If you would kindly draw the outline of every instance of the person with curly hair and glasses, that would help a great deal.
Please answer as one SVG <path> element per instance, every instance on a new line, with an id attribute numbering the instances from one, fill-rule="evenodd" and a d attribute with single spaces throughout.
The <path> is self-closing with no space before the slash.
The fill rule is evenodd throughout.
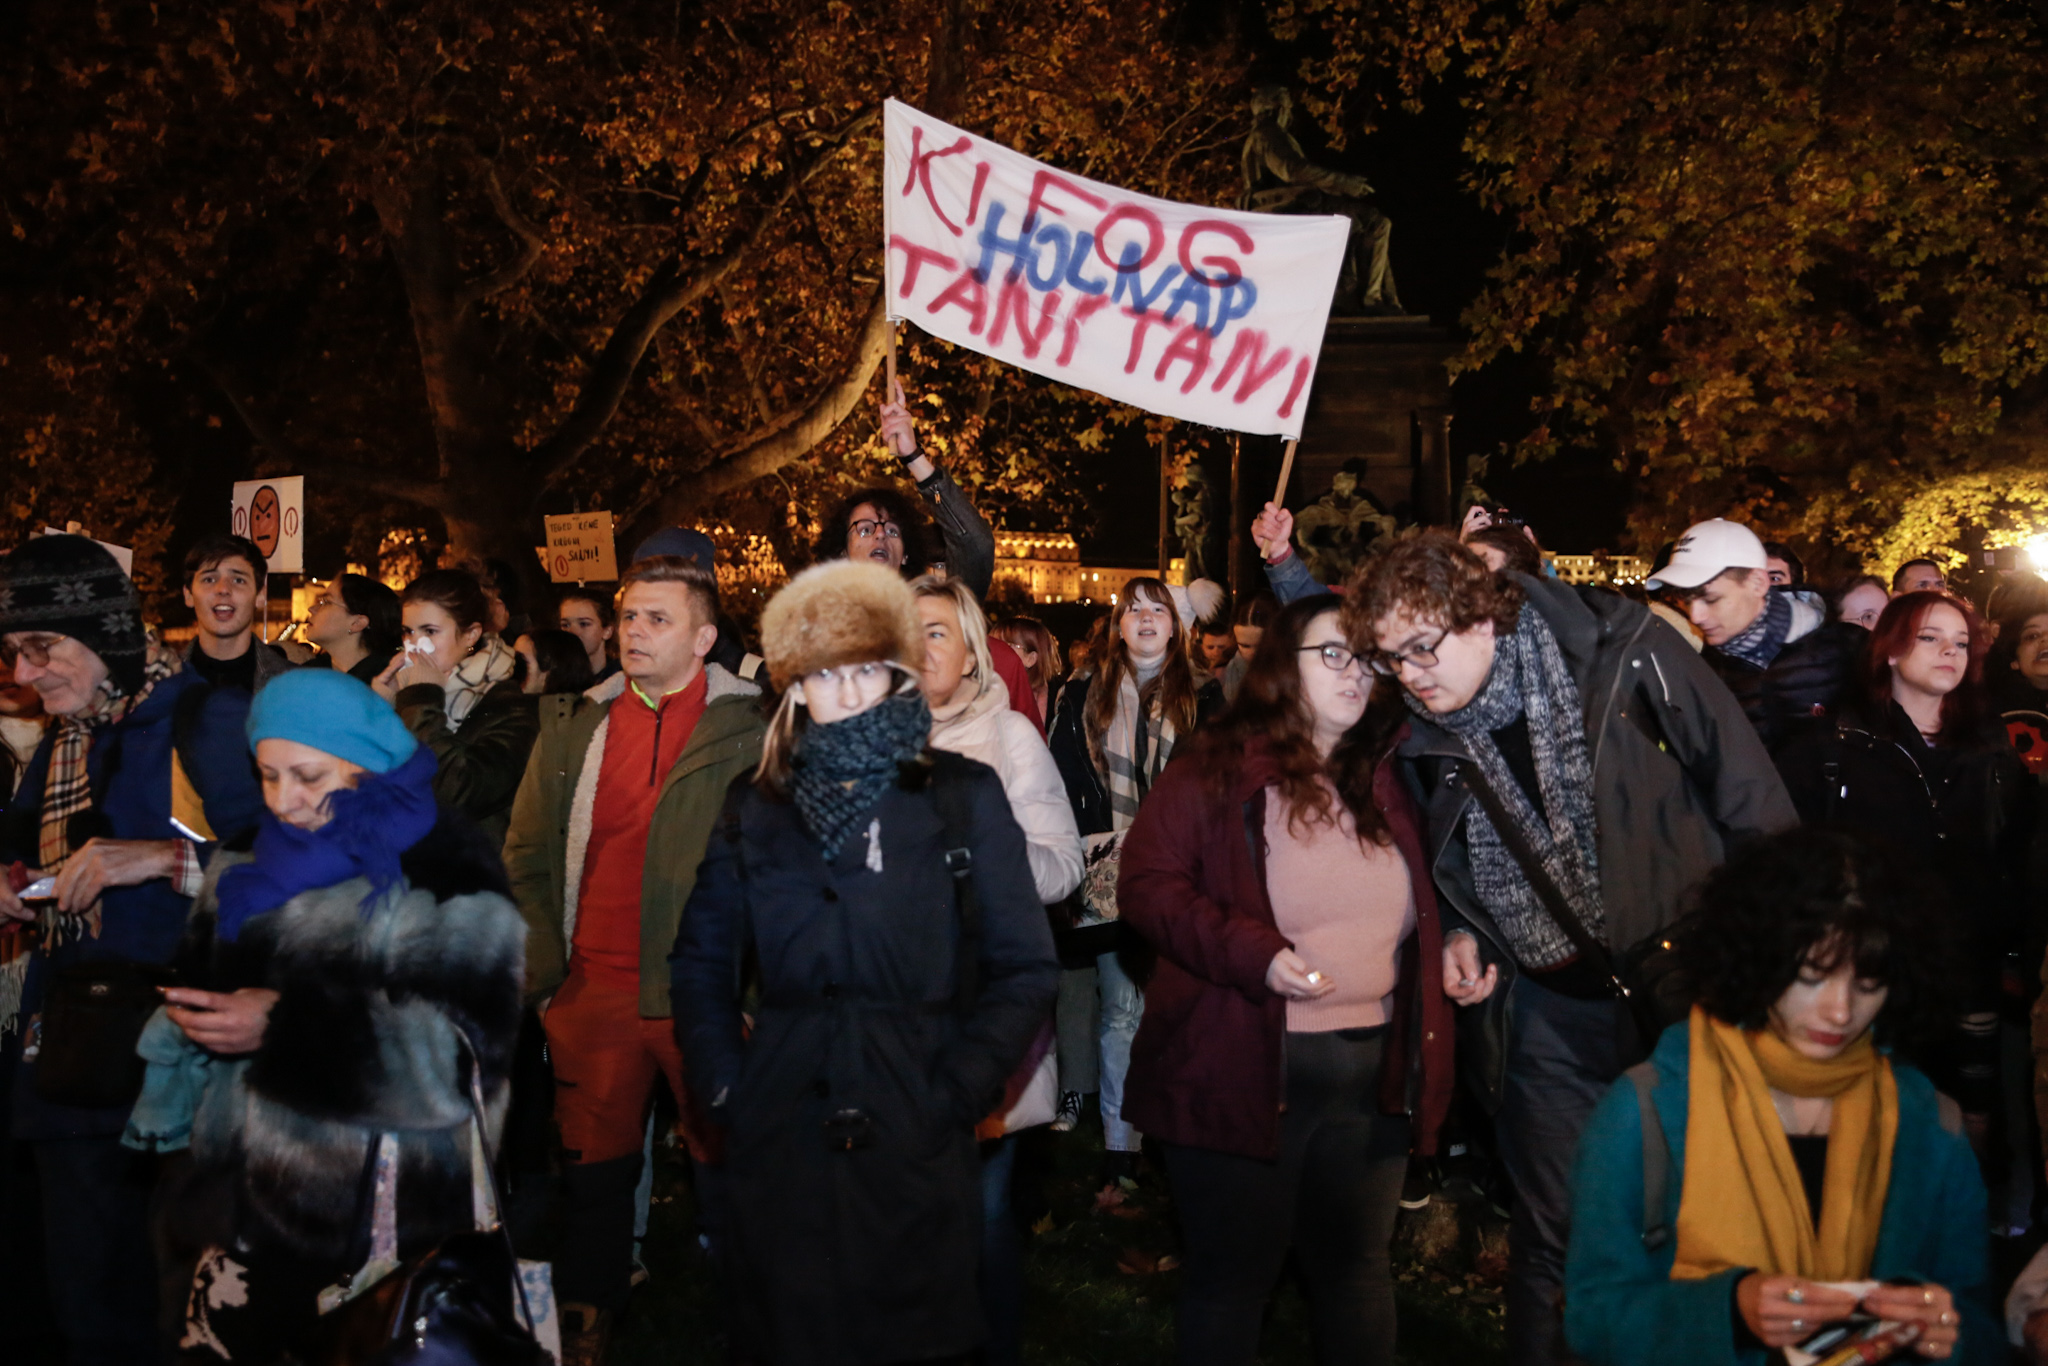
<path id="1" fill-rule="evenodd" d="M 1459 1026 L 1464 1073 L 1495 1117 L 1500 1153 L 1517 1195 L 1511 1226 L 1507 1311 L 1510 1361 L 1526 1366 L 1557 1360 L 1561 1347 L 1557 1300 L 1568 1231 L 1571 1160 L 1580 1129 L 1611 1082 L 1649 1046 L 1614 990 L 1613 964 L 1676 920 L 1683 894 L 1742 840 L 1794 825 L 1797 817 L 1776 770 L 1735 700 L 1679 636 L 1641 605 L 1606 590 L 1493 571 L 1448 532 L 1430 530 L 1395 538 L 1346 594 L 1343 621 L 1351 646 L 1402 687 L 1411 727 L 1397 752 L 1425 813 L 1437 894 L 1444 907 L 1443 989 L 1467 1011 Z"/>
<path id="2" fill-rule="evenodd" d="M 1844 832 L 1799 829 L 1750 845 L 1708 880 L 1677 946 L 1699 996 L 1688 1020 L 1665 1030 L 1653 1057 L 1611 1088 L 1581 1137 L 1566 1284 L 1566 1329 L 1572 1351 L 1595 1366 L 1761 1363 L 1797 1344 L 1823 1359 L 1880 1323 L 1896 1359 L 1993 1363 L 2006 1358 L 1988 1293 L 1985 1193 L 1955 1105 L 1905 1060 L 1939 1037 L 1948 1019 L 1950 947 L 1938 889 L 1876 842 Z"/>

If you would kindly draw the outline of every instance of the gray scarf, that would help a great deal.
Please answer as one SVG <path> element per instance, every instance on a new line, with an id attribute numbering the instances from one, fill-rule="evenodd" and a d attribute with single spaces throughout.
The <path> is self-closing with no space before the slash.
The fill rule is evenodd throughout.
<path id="1" fill-rule="evenodd" d="M 1487 683 L 1464 709 L 1432 716 L 1410 694 L 1403 693 L 1412 711 L 1461 738 L 1484 779 L 1519 826 L 1551 878 L 1595 940 L 1604 939 L 1605 919 L 1600 886 L 1592 779 L 1579 694 L 1548 625 L 1536 610 L 1525 607 L 1515 630 L 1497 640 L 1495 658 Z M 1477 899 L 1494 918 L 1519 963 L 1538 970 L 1563 963 L 1577 948 L 1545 908 L 1476 799 L 1467 808 L 1466 834 Z M 1547 826 L 1515 779 L 1491 734 L 1525 715 Z"/>
<path id="2" fill-rule="evenodd" d="M 1767 596 L 1765 605 L 1752 624 L 1717 647 L 1720 652 L 1761 669 L 1767 669 L 1787 643 L 1793 622 L 1793 602 L 1783 591 L 1773 590 Z"/>

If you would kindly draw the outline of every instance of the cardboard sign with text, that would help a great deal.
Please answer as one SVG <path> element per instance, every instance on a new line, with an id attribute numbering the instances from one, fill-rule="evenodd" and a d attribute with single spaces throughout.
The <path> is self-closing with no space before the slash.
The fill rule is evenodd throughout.
<path id="1" fill-rule="evenodd" d="M 236 482 L 233 486 L 231 505 L 231 531 L 252 541 L 266 558 L 268 573 L 303 574 L 304 529 L 304 476 L 289 476 Z"/>
<path id="2" fill-rule="evenodd" d="M 613 518 L 608 511 L 545 516 L 546 539 L 545 557 L 551 583 L 564 583 L 617 580 L 619 574 L 614 544 Z"/>

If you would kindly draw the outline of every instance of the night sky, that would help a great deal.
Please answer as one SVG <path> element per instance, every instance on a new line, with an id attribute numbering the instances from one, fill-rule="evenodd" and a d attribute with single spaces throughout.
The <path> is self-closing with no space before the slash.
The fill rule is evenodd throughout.
<path id="1" fill-rule="evenodd" d="M 1459 337 L 1459 315 L 1476 296 L 1506 239 L 1506 226 L 1462 186 L 1464 117 L 1453 94 L 1439 87 L 1420 115 L 1392 114 L 1383 128 L 1332 154 L 1323 149 L 1320 131 L 1298 114 L 1291 128 L 1312 158 L 1371 179 L 1393 224 L 1392 263 L 1404 304 Z M 1628 481 L 1596 453 L 1587 450 L 1515 469 L 1504 455 L 1494 457 L 1482 485 L 1496 500 L 1528 519 L 1547 549 L 1570 553 L 1627 549 Z M 1491 454 L 1529 430 L 1529 402 L 1537 387 L 1527 357 L 1515 357 L 1461 379 L 1453 388 L 1453 457 Z M 1091 558 L 1142 559 L 1154 554 L 1158 495 L 1155 459 L 1141 441 L 1122 443 L 1111 458 L 1115 473 L 1103 501 L 1099 533 L 1082 541 Z"/>

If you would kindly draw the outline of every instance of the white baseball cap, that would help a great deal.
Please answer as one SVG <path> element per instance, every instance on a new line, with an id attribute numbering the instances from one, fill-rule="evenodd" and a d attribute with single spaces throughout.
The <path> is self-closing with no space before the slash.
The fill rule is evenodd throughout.
<path id="1" fill-rule="evenodd" d="M 1730 568 L 1766 569 L 1767 555 L 1762 541 L 1746 526 L 1719 518 L 1696 524 L 1688 529 L 1675 544 L 1670 561 L 1646 581 L 1646 587 L 1652 591 L 1667 587 L 1689 589 L 1699 587 Z"/>

